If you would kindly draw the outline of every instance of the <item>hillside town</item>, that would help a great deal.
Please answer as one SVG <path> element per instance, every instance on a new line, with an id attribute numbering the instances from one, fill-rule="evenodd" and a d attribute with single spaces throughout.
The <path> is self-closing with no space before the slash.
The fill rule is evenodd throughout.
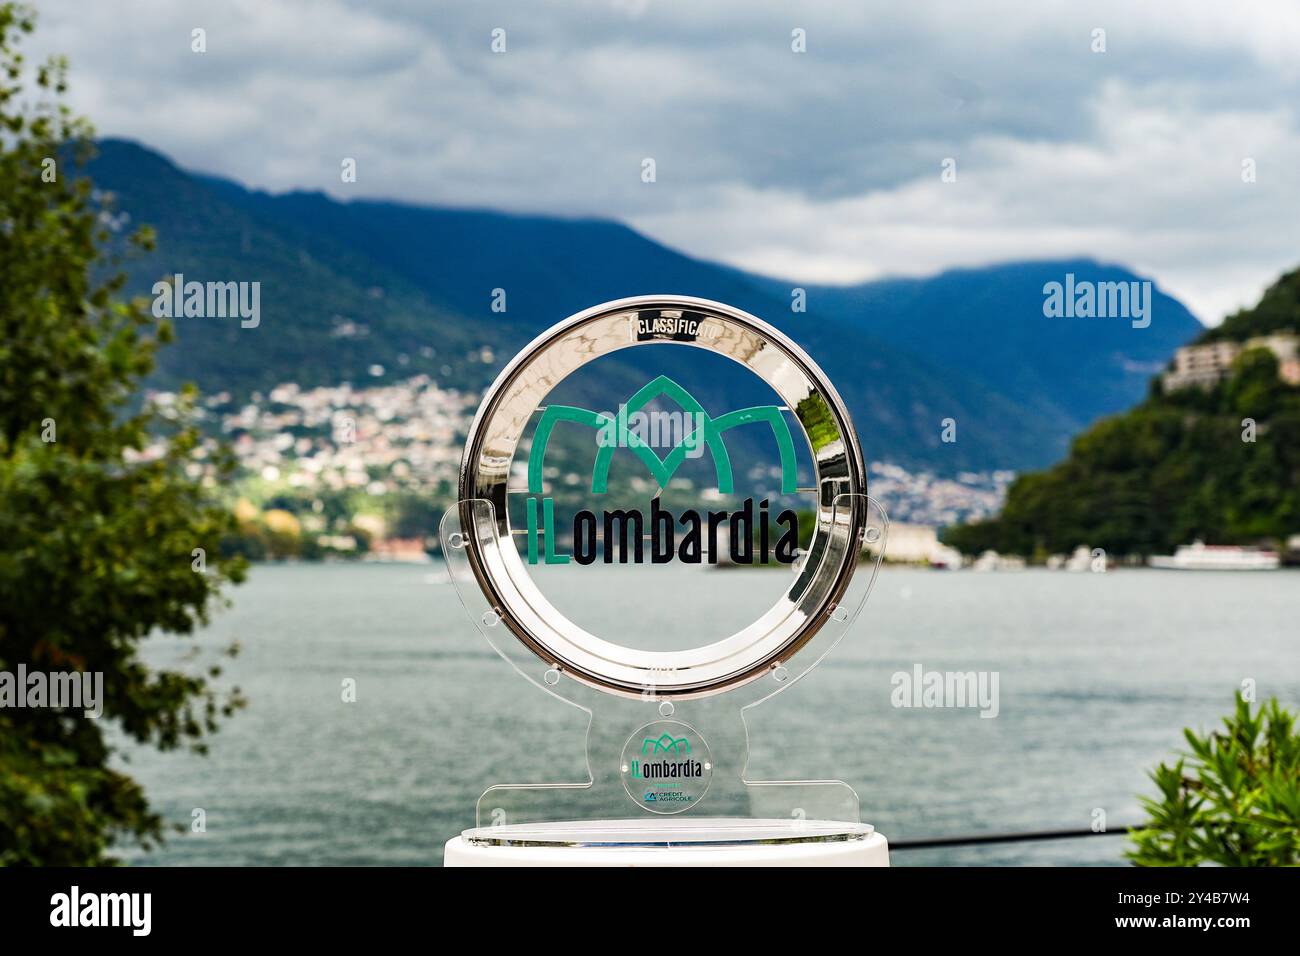
<path id="1" fill-rule="evenodd" d="M 387 384 L 306 388 L 288 382 L 239 402 L 228 391 L 206 396 L 196 410 L 207 456 L 214 455 L 224 441 L 238 459 L 239 473 L 229 492 L 251 558 L 365 556 L 371 559 L 420 560 L 433 545 L 438 517 L 454 497 L 463 442 L 478 405 L 477 394 L 443 387 L 423 375 Z M 943 525 L 986 517 L 998 511 L 1014 472 L 964 472 L 949 478 L 883 461 L 870 464 L 870 493 L 883 502 L 893 521 L 929 529 L 920 533 L 928 542 Z M 164 409 L 179 402 L 175 392 L 150 392 L 149 399 Z M 579 476 L 565 474 L 560 480 L 576 484 Z"/>
<path id="2" fill-rule="evenodd" d="M 255 559 L 314 559 L 334 557 L 424 561 L 436 547 L 437 520 L 454 498 L 463 443 L 480 401 L 476 392 L 442 387 L 431 376 L 423 375 L 363 388 L 349 384 L 309 388 L 287 382 L 241 401 L 227 391 L 205 397 L 195 412 L 204 435 L 202 453 L 213 457 L 224 442 L 239 463 L 235 480 L 227 489 L 241 532 L 234 546 Z M 869 465 L 869 492 L 884 505 L 892 521 L 886 560 L 942 567 L 962 567 L 961 554 L 938 541 L 940 529 L 998 515 L 1016 476 L 1013 471 L 962 472 L 949 476 L 877 460 Z M 1278 361 L 1278 378 L 1290 384 L 1300 383 L 1300 341 L 1294 334 L 1273 334 L 1239 342 L 1221 341 L 1180 348 L 1162 380 L 1165 392 L 1212 387 L 1229 375 L 1242 353 L 1253 348 L 1268 349 Z M 152 392 L 149 399 L 166 410 L 180 402 L 175 392 Z M 567 488 L 581 485 L 577 471 L 554 470 L 553 478 Z M 1008 559 L 990 552 L 982 560 L 990 567 L 1004 568 Z M 1080 553 L 1072 563 L 1087 566 L 1091 559 Z M 1062 566 L 1071 566 L 1071 559 L 1059 555 Z"/>

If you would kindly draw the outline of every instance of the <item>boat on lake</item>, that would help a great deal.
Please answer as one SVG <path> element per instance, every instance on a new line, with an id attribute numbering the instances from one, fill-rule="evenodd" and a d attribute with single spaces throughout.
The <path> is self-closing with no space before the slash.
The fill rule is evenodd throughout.
<path id="1" fill-rule="evenodd" d="M 1192 544 L 1179 546 L 1174 555 L 1151 556 L 1147 562 L 1152 568 L 1183 570 L 1249 571 L 1276 570 L 1280 564 L 1279 555 L 1275 552 L 1254 547 L 1206 545 L 1199 540 Z"/>

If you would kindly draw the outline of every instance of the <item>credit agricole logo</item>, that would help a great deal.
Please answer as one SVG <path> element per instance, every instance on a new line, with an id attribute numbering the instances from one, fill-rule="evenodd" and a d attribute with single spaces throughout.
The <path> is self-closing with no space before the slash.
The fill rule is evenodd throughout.
<path id="1" fill-rule="evenodd" d="M 734 494 L 732 465 L 725 437 L 743 426 L 770 429 L 778 451 L 781 494 L 791 495 L 797 492 L 795 447 L 790 429 L 778 405 L 752 406 L 713 416 L 683 386 L 661 375 L 636 392 L 614 412 L 599 412 L 568 405 L 546 405 L 536 428 L 528 458 L 527 551 L 529 564 L 655 563 L 717 563 L 724 552 L 736 564 L 792 563 L 797 557 L 799 534 L 797 513 L 786 508 L 773 518 L 769 501 L 746 498 L 737 510 L 703 511 L 688 509 L 675 513 L 655 497 L 647 510 L 629 508 L 577 511 L 572 522 L 572 553 L 560 553 L 556 547 L 554 498 L 544 495 L 544 467 L 547 449 L 557 424 L 564 422 L 590 427 L 597 435 L 590 487 L 592 495 L 606 495 L 615 455 L 633 455 L 663 490 L 686 460 L 710 455 L 716 489 L 721 496 Z M 674 402 L 679 411 L 646 411 L 648 404 Z"/>

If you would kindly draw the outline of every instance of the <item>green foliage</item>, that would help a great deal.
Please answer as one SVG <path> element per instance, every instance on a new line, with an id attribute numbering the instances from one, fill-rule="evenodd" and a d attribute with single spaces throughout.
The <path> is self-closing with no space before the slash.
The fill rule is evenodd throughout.
<path id="1" fill-rule="evenodd" d="M 392 535 L 398 538 L 428 538 L 437 534 L 440 520 L 445 509 L 426 495 L 401 494 L 393 505 L 395 517 L 392 523 Z"/>
<path id="2" fill-rule="evenodd" d="M 1211 389 L 1189 388 L 1165 395 L 1156 383 L 1148 400 L 1125 414 L 1102 420 L 1074 439 L 1068 458 L 1046 471 L 1022 475 L 1011 487 L 1003 511 L 997 518 L 947 530 L 944 540 L 968 554 L 988 549 L 1031 556 L 1068 552 L 1080 545 L 1101 547 L 1114 554 L 1162 553 L 1198 538 L 1215 543 L 1248 543 L 1300 533 L 1300 389 L 1279 380 L 1277 360 L 1268 350 L 1251 348 L 1239 357 L 1231 376 Z M 1263 333 L 1300 332 L 1300 273 L 1288 274 L 1266 293 L 1256 309 L 1233 316 L 1197 342 L 1230 337 L 1243 340 Z M 1255 421 L 1255 442 L 1243 441 L 1243 420 Z"/>
<path id="3" fill-rule="evenodd" d="M 1294 715 L 1280 708 L 1275 698 L 1253 715 L 1249 704 L 1238 694 L 1235 715 L 1224 719 L 1224 731 L 1203 736 L 1184 730 L 1191 751 L 1172 765 L 1161 764 L 1150 775 L 1161 793 L 1157 799 L 1142 799 L 1150 820 L 1130 837 L 1133 845 L 1126 855 L 1139 866 L 1192 866 L 1206 863 L 1228 866 L 1300 866 L 1300 739 Z"/>
<path id="4" fill-rule="evenodd" d="M 1201 343 L 1224 340 L 1241 341 L 1253 337 L 1296 330 L 1296 318 L 1300 313 L 1300 270 L 1295 270 L 1284 275 L 1266 291 L 1257 305 L 1250 309 L 1241 310 L 1225 319 L 1220 325 L 1203 333 L 1197 340 Z"/>
<path id="5" fill-rule="evenodd" d="M 188 634 L 205 621 L 225 582 L 242 579 L 243 565 L 220 557 L 219 541 L 232 527 L 231 517 L 213 503 L 213 488 L 234 466 L 226 454 L 205 462 L 206 480 L 191 478 L 198 435 L 191 421 L 193 391 L 166 413 L 129 406 L 138 382 L 152 370 L 154 351 L 171 333 L 138 305 L 114 301 L 122 278 L 96 279 L 112 268 L 97 252 L 108 240 L 89 182 L 73 175 L 88 153 L 89 127 L 62 103 L 66 67 L 56 59 L 31 70 L 16 48 L 35 20 L 28 8 L 5 2 L 0 5 L 0 183 L 0 398 L 0 670 L 102 673 L 103 716 L 88 720 L 81 711 L 46 707 L 0 707 L 0 864 L 96 864 L 110 862 L 109 848 L 126 839 L 149 845 L 163 828 L 136 781 L 111 767 L 107 723 L 132 740 L 166 749 L 187 745 L 199 749 L 220 718 L 242 702 L 236 690 L 221 693 L 210 684 L 219 667 L 196 673 L 149 669 L 139 656 L 139 644 L 154 630 Z M 145 231 L 132 237 L 134 245 L 148 248 L 152 238 Z M 204 571 L 194 569 L 201 549 Z"/>

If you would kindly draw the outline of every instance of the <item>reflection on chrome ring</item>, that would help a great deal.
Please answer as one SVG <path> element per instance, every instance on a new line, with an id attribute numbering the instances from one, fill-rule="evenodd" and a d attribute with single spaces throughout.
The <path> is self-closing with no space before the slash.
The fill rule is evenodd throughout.
<path id="1" fill-rule="evenodd" d="M 460 517 L 466 551 L 477 583 L 507 629 L 548 666 L 596 688 L 625 696 L 692 697 L 717 693 L 756 680 L 786 663 L 830 620 L 854 573 L 867 521 L 865 473 L 861 451 L 844 403 L 819 368 L 797 345 L 764 321 L 718 302 L 679 296 L 651 296 L 612 301 L 572 316 L 539 336 L 513 359 L 488 390 L 467 438 L 459 481 Z M 785 593 L 757 620 L 728 637 L 685 651 L 661 652 L 632 649 L 591 634 L 558 611 L 537 588 L 516 545 L 510 524 L 507 485 L 516 448 L 532 415 L 565 377 L 589 362 L 625 348 L 666 343 L 706 349 L 739 362 L 770 385 L 798 421 L 812 455 L 816 517 L 812 538 Z"/>

